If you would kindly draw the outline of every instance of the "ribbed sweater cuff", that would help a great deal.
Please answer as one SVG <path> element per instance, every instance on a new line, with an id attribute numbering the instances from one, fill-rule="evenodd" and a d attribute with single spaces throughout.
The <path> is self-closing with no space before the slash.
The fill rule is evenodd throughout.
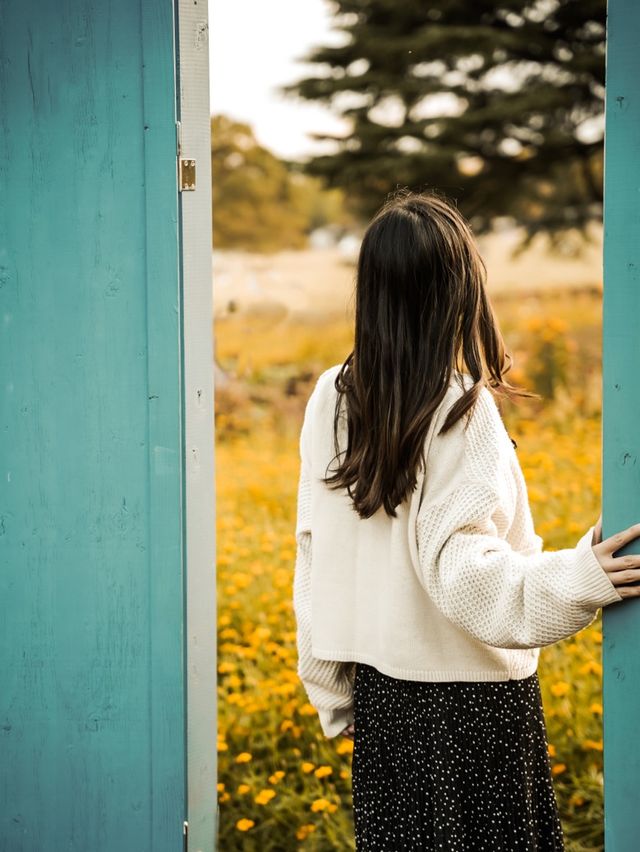
<path id="1" fill-rule="evenodd" d="M 327 737 L 332 738 L 338 735 L 350 724 L 354 722 L 353 706 L 347 708 L 331 709 L 321 709 L 317 710 L 322 730 Z"/>
<path id="2" fill-rule="evenodd" d="M 600 564 L 594 553 L 591 545 L 594 528 L 592 525 L 576 545 L 576 567 L 577 578 L 580 583 L 580 588 L 576 590 L 580 595 L 580 602 L 586 609 L 594 610 L 623 599 Z"/>

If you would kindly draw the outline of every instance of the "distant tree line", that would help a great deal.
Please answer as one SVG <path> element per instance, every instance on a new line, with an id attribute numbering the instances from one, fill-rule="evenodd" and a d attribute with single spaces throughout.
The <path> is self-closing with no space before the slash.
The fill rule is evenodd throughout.
<path id="1" fill-rule="evenodd" d="M 258 143 L 250 126 L 233 120 L 223 115 L 215 115 L 211 119 L 212 156 L 213 248 L 234 248 L 267 253 L 289 248 L 304 248 L 313 229 L 332 223 L 347 225 L 351 221 L 344 208 L 342 191 L 338 188 L 326 190 L 322 179 L 304 174 L 300 168 L 282 161 Z"/>

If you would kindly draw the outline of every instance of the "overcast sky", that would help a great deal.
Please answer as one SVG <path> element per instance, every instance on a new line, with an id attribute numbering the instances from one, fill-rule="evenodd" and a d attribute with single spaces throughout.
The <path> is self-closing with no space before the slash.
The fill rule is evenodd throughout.
<path id="1" fill-rule="evenodd" d="M 209 0 L 210 63 L 211 79 L 211 112 L 224 114 L 253 125 L 258 141 L 280 156 L 295 158 L 320 149 L 307 135 L 314 131 L 341 134 L 345 132 L 344 124 L 328 110 L 318 105 L 280 96 L 274 90 L 277 85 L 293 82 L 303 77 L 311 67 L 296 61 L 313 46 L 337 41 L 339 36 L 331 31 L 331 8 L 327 0 Z"/>

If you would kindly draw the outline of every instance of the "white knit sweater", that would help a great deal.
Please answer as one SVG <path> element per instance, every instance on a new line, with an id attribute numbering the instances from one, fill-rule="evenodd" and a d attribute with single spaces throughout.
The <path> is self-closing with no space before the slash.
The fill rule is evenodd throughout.
<path id="1" fill-rule="evenodd" d="M 353 680 L 356 661 L 368 663 L 389 676 L 420 681 L 487 681 L 525 678 L 537 670 L 539 648 L 570 636 L 591 623 L 600 607 L 623 600 L 591 550 L 592 526 L 573 548 L 545 552 L 534 530 L 525 481 L 514 449 L 491 392 L 483 387 L 466 430 L 464 416 L 444 435 L 437 434 L 453 402 L 472 381 L 467 374 L 455 373 L 446 395 L 432 422 L 426 441 L 426 472 L 420 472 L 414 494 L 397 508 L 397 518 L 389 518 L 382 507 L 368 520 L 358 517 L 345 490 L 331 490 L 319 480 L 334 468 L 333 425 L 337 364 L 321 374 L 308 401 L 300 436 L 300 465 L 296 533 L 297 547 L 293 593 L 297 630 L 298 673 L 326 736 L 334 737 L 353 721 Z M 344 407 L 339 432 L 341 451 L 347 446 Z"/>

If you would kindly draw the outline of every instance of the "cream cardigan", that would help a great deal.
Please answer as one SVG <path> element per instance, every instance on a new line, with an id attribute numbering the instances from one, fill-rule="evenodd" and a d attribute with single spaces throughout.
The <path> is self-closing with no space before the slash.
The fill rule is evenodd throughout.
<path id="1" fill-rule="evenodd" d="M 535 533 L 522 470 L 491 392 L 483 387 L 466 430 L 464 416 L 444 435 L 437 434 L 452 403 L 472 381 L 468 374 L 456 373 L 433 420 L 425 442 L 426 472 L 419 472 L 414 494 L 397 507 L 397 518 L 389 518 L 382 507 L 368 520 L 358 517 L 345 490 L 333 491 L 320 481 L 334 456 L 333 424 L 338 364 L 321 373 L 307 403 L 300 438 L 300 472 L 297 503 L 296 548 L 293 602 L 297 628 L 298 673 L 326 736 L 334 737 L 353 721 L 353 679 L 356 661 L 367 663 L 392 677 L 422 681 L 491 681 L 526 678 L 537 670 L 539 648 L 570 636 L 593 622 L 599 608 L 622 599 L 591 550 L 592 526 L 572 548 L 544 552 L 542 539 Z M 341 451 L 346 445 L 346 417 L 343 406 L 339 434 Z"/>

